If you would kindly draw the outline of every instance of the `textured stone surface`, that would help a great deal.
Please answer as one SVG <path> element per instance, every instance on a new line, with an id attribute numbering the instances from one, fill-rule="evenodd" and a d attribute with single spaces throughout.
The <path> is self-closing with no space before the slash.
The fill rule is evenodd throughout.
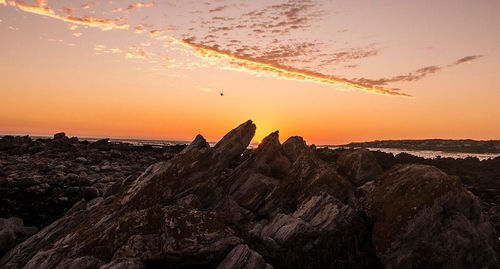
<path id="1" fill-rule="evenodd" d="M 361 186 L 368 181 L 373 180 L 382 173 L 382 169 L 378 163 L 374 155 L 369 151 L 365 149 L 358 149 L 354 150 L 350 150 L 343 153 L 338 157 L 337 162 L 340 171 L 346 174 L 353 183 L 357 186 Z"/>
<path id="2" fill-rule="evenodd" d="M 498 256 L 495 252 L 494 248 L 497 243 L 493 236 L 495 232 L 490 223 L 486 222 L 482 215 L 477 198 L 464 188 L 456 177 L 449 176 L 435 167 L 423 165 L 397 165 L 383 175 L 375 183 L 375 187 L 368 202 L 369 212 L 375 220 L 373 232 L 373 242 L 384 265 L 389 268 L 414 267 L 471 268 L 494 267 L 498 265 Z"/>
<path id="3" fill-rule="evenodd" d="M 309 148 L 300 137 L 293 137 L 280 145 L 278 132 L 273 132 L 255 149 L 246 149 L 255 132 L 255 125 L 249 120 L 231 131 L 213 148 L 199 134 L 189 146 L 168 160 L 151 165 L 137 177 L 128 177 L 104 187 L 102 182 L 75 187 L 67 192 L 76 193 L 87 190 L 94 194 L 82 198 L 62 217 L 13 248 L 0 259 L 0 268 L 273 268 L 429 268 L 498 268 L 498 242 L 494 229 L 481 212 L 479 200 L 462 186 L 460 181 L 432 166 L 412 165 L 395 166 L 382 174 L 376 159 L 364 150 L 354 151 Z M 68 181 L 81 182 L 84 177 L 77 173 L 65 175 Z M 10 233 L 0 233 L 0 239 L 10 243 L 14 229 Z M 110 141 L 96 143 L 95 148 L 109 148 Z M 77 166 L 90 162 L 90 158 L 76 160 Z M 74 143 L 61 137 L 65 147 Z M 40 181 L 40 178 L 31 178 L 30 182 Z M 104 171 L 111 168 L 100 166 Z"/>

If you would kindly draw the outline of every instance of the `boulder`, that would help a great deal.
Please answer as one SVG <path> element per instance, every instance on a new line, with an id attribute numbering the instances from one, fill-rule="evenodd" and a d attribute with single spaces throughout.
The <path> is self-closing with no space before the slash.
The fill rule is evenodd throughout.
<path id="1" fill-rule="evenodd" d="M 246 245 L 240 244 L 233 248 L 228 254 L 225 258 L 217 267 L 217 269 L 270 269 L 273 267 L 268 264 L 266 264 L 262 256 L 256 252 L 252 250 Z"/>
<path id="2" fill-rule="evenodd" d="M 349 178 L 357 187 L 361 186 L 368 181 L 375 179 L 375 177 L 382 173 L 382 169 L 378 163 L 373 153 L 366 149 L 357 149 L 355 150 L 348 150 L 341 154 L 338 158 L 336 163 L 337 163 L 339 170 L 349 177 Z"/>
<path id="3" fill-rule="evenodd" d="M 499 264 L 498 255 L 495 250 L 494 230 L 482 215 L 478 199 L 462 186 L 458 178 L 451 176 L 432 166 L 412 164 L 408 165 L 397 165 L 378 178 L 375 182 L 375 187 L 370 195 L 367 203 L 368 213 L 374 220 L 373 241 L 377 254 L 386 268 L 399 268 L 403 267 L 422 268 L 494 268 Z"/>
<path id="4" fill-rule="evenodd" d="M 64 132 L 59 132 L 61 133 L 57 133 L 53 135 L 53 139 L 56 140 L 64 140 L 68 139 L 68 138 Z"/>
<path id="5" fill-rule="evenodd" d="M 0 255 L 16 246 L 19 242 L 36 233 L 39 230 L 35 227 L 29 227 L 25 226 L 23 220 L 15 217 L 10 217 L 12 218 L 6 219 L 0 218 Z"/>

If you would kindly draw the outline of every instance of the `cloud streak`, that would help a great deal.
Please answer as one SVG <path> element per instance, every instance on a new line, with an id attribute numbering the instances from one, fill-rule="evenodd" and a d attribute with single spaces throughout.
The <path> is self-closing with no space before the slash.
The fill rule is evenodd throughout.
<path id="1" fill-rule="evenodd" d="M 469 63 L 473 61 L 483 57 L 483 55 L 470 55 L 472 56 L 467 56 L 459 59 L 449 65 L 450 66 L 458 65 L 464 63 Z"/>
<path id="2" fill-rule="evenodd" d="M 355 81 L 370 86 L 375 87 L 380 86 L 384 86 L 390 83 L 399 82 L 409 82 L 421 80 L 429 75 L 437 73 L 441 71 L 446 67 L 450 67 L 465 63 L 469 63 L 484 56 L 480 55 L 473 55 L 461 58 L 445 66 L 435 65 L 424 67 L 416 70 L 405 75 L 400 75 L 387 78 L 371 79 L 363 78 L 355 79 Z"/>
<path id="3" fill-rule="evenodd" d="M 47 6 L 47 0 L 38 0 L 35 4 L 30 5 L 22 1 L 8 1 L 9 5 L 14 6 L 18 8 L 23 11 L 47 17 L 53 18 L 58 20 L 81 25 L 98 28 L 104 31 L 108 30 L 117 29 L 129 29 L 129 24 L 125 23 L 119 24 L 116 20 L 110 19 L 103 19 L 90 16 L 81 17 L 77 17 L 72 15 L 63 16 L 56 14 L 54 10 Z"/>
<path id="4" fill-rule="evenodd" d="M 221 65 L 225 68 L 248 72 L 259 75 L 265 75 L 283 79 L 299 81 L 308 81 L 333 86 L 343 86 L 347 88 L 360 90 L 372 93 L 391 96 L 411 97 L 411 95 L 395 90 L 372 86 L 362 84 L 362 83 L 350 80 L 308 71 L 296 69 L 289 67 L 276 65 L 271 63 L 261 62 L 257 60 L 239 57 L 226 52 L 221 51 L 208 47 L 198 45 L 185 40 L 174 39 L 175 43 L 183 45 L 194 50 L 198 57 L 208 60 L 216 60 L 219 64 L 224 62 L 228 65 Z"/>

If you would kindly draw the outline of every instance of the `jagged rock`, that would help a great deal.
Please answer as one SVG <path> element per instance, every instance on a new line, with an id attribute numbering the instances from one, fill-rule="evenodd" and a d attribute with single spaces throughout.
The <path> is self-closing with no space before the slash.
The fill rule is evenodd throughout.
<path id="1" fill-rule="evenodd" d="M 214 147 L 214 154 L 218 160 L 216 165 L 223 165 L 230 161 L 234 158 L 240 155 L 247 147 L 255 134 L 256 127 L 250 119 L 236 128 L 232 130 L 221 139 Z"/>
<path id="2" fill-rule="evenodd" d="M 83 256 L 85 257 L 81 257 L 74 259 L 67 259 L 60 263 L 56 268 L 59 269 L 89 269 L 100 268 L 103 264 L 104 266 L 104 262 L 95 258 L 91 256 Z"/>
<path id="3" fill-rule="evenodd" d="M 31 178 L 16 188 L 30 189 L 30 194 L 55 189 L 54 199 L 61 197 L 80 199 L 64 216 L 15 247 L 0 259 L 0 268 L 195 268 L 270 268 L 270 264 L 280 268 L 361 268 L 429 266 L 456 267 L 496 267 L 498 260 L 494 246 L 497 239 L 491 226 L 482 216 L 477 199 L 452 178 L 434 168 L 416 166 L 398 167 L 381 176 L 362 163 L 367 154 L 363 152 L 343 157 L 352 161 L 353 165 L 346 165 L 340 160 L 343 169 L 337 169 L 337 157 L 345 150 L 314 149 L 297 136 L 280 145 L 277 132 L 271 133 L 257 149 L 246 149 L 255 132 L 255 126 L 250 120 L 230 132 L 213 149 L 200 134 L 181 152 L 170 159 L 150 165 L 141 175 L 109 174 L 124 169 L 116 161 L 126 156 L 127 147 L 105 142 L 100 149 L 84 144 L 89 153 L 83 154 L 78 147 L 51 152 L 56 156 L 64 155 L 64 170 L 55 177 L 62 178 L 70 172 L 89 179 L 88 185 L 101 189 L 97 194 L 104 193 L 103 197 L 90 196 L 84 199 L 74 192 L 67 196 L 69 186 L 49 185 L 45 175 Z M 155 160 L 148 155 L 151 149 L 145 146 L 143 154 L 139 151 L 132 154 L 134 161 Z M 28 162 L 29 156 L 19 155 L 11 161 L 21 166 Z M 77 156 L 84 156 L 92 169 L 87 169 L 82 162 L 73 162 Z M 0 183 L 0 191 L 11 187 L 11 179 Z M 41 164 L 48 171 L 61 164 Z M 61 181 L 78 183 L 70 187 L 80 190 L 80 180 Z M 375 178 L 360 187 L 355 186 Z"/>
<path id="4" fill-rule="evenodd" d="M 218 264 L 234 246 L 243 242 L 237 237 L 230 223 L 230 218 L 223 213 L 193 209 L 171 204 L 175 201 L 190 194 L 196 194 L 196 191 L 213 192 L 213 189 L 205 189 L 205 184 L 224 170 L 246 149 L 255 131 L 253 123 L 247 122 L 229 133 L 214 149 L 208 147 L 201 136 L 194 141 L 193 145 L 177 155 L 169 161 L 152 165 L 130 186 L 121 194 L 114 197 L 110 196 L 105 200 L 97 198 L 87 202 L 83 201 L 73 207 L 65 216 L 26 241 L 0 260 L 1 268 L 15 268 L 20 267 L 33 268 L 56 267 L 69 260 L 81 257 L 90 256 L 105 262 L 113 260 L 126 260 L 155 261 L 164 266 L 203 265 Z M 193 188 L 197 183 L 199 189 Z"/>
<path id="5" fill-rule="evenodd" d="M 286 157 L 279 141 L 279 132 L 273 132 L 263 140 L 261 145 L 251 154 L 249 158 L 242 163 L 236 168 L 227 181 L 230 182 L 228 191 L 232 200 L 245 209 L 255 212 L 265 201 L 265 199 L 278 183 L 280 178 L 282 178 L 291 164 L 287 157 Z"/>
<path id="6" fill-rule="evenodd" d="M 382 173 L 382 170 L 376 159 L 373 154 L 369 151 L 365 149 L 355 149 L 357 150 L 346 151 L 339 156 L 337 160 L 337 164 L 340 171 L 346 174 L 353 183 L 357 186 L 361 186 L 368 181 L 375 179 L 375 177 Z"/>
<path id="7" fill-rule="evenodd" d="M 334 198 L 326 193 L 322 192 L 317 195 L 311 197 L 300 205 L 297 210 L 290 215 L 284 214 L 278 214 L 273 217 L 270 222 L 264 225 L 256 225 L 251 232 L 261 238 L 271 238 L 281 244 L 289 242 L 297 237 L 312 234 L 316 234 L 333 231 L 341 227 L 347 226 L 350 221 L 357 218 L 356 213 L 353 209 Z"/>
<path id="8" fill-rule="evenodd" d="M 198 198 L 195 194 L 190 194 L 186 196 L 179 199 L 176 204 L 180 206 L 187 207 L 196 208 L 200 208 L 201 206 L 201 204 Z"/>
<path id="9" fill-rule="evenodd" d="M 304 201 L 310 197 L 324 191 L 337 199 L 346 203 L 354 198 L 355 187 L 348 180 L 337 173 L 336 169 L 316 156 L 311 148 L 306 148 L 292 165 L 283 179 L 280 180 L 278 186 L 266 197 L 265 202 L 259 210 L 260 215 L 271 217 L 279 212 L 292 212 Z"/>
<path id="10" fill-rule="evenodd" d="M 285 154 L 289 159 L 292 163 L 298 158 L 302 152 L 303 151 L 307 149 L 307 147 L 306 143 L 301 136 L 292 136 L 285 141 L 282 146 L 283 150 Z"/>
<path id="11" fill-rule="evenodd" d="M 471 268 L 495 268 L 498 264 L 498 256 L 494 249 L 496 243 L 493 237 L 494 231 L 489 223 L 484 221 L 477 198 L 464 188 L 456 177 L 449 176 L 435 167 L 424 165 L 397 165 L 377 179 L 376 185 L 367 202 L 370 214 L 375 221 L 373 232 L 373 240 L 377 253 L 385 267 L 390 268 L 412 267 Z"/>
<path id="12" fill-rule="evenodd" d="M 252 250 L 246 245 L 240 244 L 232 249 L 221 263 L 217 267 L 217 269 L 264 269 L 262 268 L 269 269 L 273 268 L 268 263 L 267 265 L 261 255 L 256 252 Z"/>
<path id="13" fill-rule="evenodd" d="M 0 255 L 7 251 L 11 249 L 21 241 L 26 238 L 36 233 L 39 230 L 35 227 L 29 227 L 25 226 L 23 220 L 15 217 L 10 217 L 12 218 L 6 219 L 0 218 Z"/>

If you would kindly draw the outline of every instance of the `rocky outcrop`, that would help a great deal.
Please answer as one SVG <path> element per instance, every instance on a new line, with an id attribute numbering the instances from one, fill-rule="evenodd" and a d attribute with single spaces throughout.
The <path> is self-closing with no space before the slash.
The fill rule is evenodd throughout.
<path id="1" fill-rule="evenodd" d="M 371 152 L 365 149 L 358 149 L 346 151 L 339 156 L 336 162 L 341 172 L 345 173 L 354 184 L 359 187 L 366 183 L 368 181 L 375 179 L 375 177 L 382 173 L 382 169 L 374 156 Z"/>
<path id="2" fill-rule="evenodd" d="M 7 136 L 0 138 L 0 218 L 19 217 L 29 226 L 35 226 L 40 229 L 50 224 L 62 216 L 69 209 L 82 198 L 89 200 L 102 195 L 108 195 L 112 192 L 119 192 L 123 190 L 124 182 L 130 177 L 135 180 L 148 166 L 154 163 L 167 160 L 182 150 L 185 146 L 167 146 L 163 147 L 139 146 L 124 143 L 98 142 L 79 141 L 78 138 L 69 138 L 63 133 L 54 134 L 54 139 L 40 139 L 34 140 L 29 137 L 17 137 Z"/>
<path id="3" fill-rule="evenodd" d="M 449 176 L 435 167 L 423 165 L 397 165 L 380 177 L 375 183 L 375 187 L 368 203 L 369 213 L 375 220 L 373 231 L 373 242 L 376 248 L 377 254 L 387 268 L 397 268 L 406 267 L 419 268 L 424 267 L 429 268 L 493 268 L 498 265 L 498 256 L 495 252 L 494 248 L 497 243 L 494 237 L 494 231 L 491 225 L 485 221 L 482 215 L 477 198 L 464 188 L 456 177 Z"/>
<path id="4" fill-rule="evenodd" d="M 23 220 L 15 217 L 12 217 L 8 219 L 4 219 L 0 218 L 0 256 L 28 237 L 36 233 L 39 230 L 35 227 L 29 227 L 25 226 Z"/>
<path id="5" fill-rule="evenodd" d="M 256 252 L 252 250 L 246 245 L 241 244 L 235 247 L 230 251 L 226 257 L 217 267 L 217 269 L 269 269 L 274 268 L 270 265 L 265 263 L 265 262 L 261 255 Z"/>
<path id="6" fill-rule="evenodd" d="M 255 150 L 247 148 L 255 132 L 255 126 L 250 120 L 228 133 L 212 148 L 200 134 L 186 148 L 170 159 L 150 165 L 140 176 L 114 182 L 102 191 L 100 185 L 80 187 L 73 192 L 85 192 L 80 200 L 62 217 L 15 247 L 0 259 L 1 268 L 255 268 L 393 268 L 422 267 L 475 268 L 485 266 L 493 269 L 498 265 L 497 240 L 493 229 L 481 212 L 477 198 L 465 189 L 458 180 L 431 166 L 412 165 L 396 166 L 383 174 L 375 158 L 365 151 L 348 151 L 310 148 L 300 137 L 293 137 L 280 145 L 278 132 L 272 132 Z M 76 182 L 81 178 L 77 174 L 65 176 Z M 110 142 L 100 142 L 99 148 L 106 149 Z M 83 164 L 89 161 L 86 157 L 76 161 Z"/>
<path id="7" fill-rule="evenodd" d="M 289 159 L 292 163 L 300 156 L 303 151 L 307 149 L 307 147 L 306 143 L 301 136 L 292 136 L 285 141 L 282 146 L 283 150 L 285 154 Z"/>

